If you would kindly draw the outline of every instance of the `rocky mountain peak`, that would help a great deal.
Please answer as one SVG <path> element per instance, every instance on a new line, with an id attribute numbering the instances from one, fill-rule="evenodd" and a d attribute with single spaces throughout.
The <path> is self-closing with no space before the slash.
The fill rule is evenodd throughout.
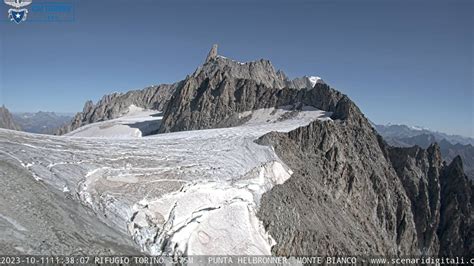
<path id="1" fill-rule="evenodd" d="M 283 71 L 275 69 L 271 61 L 264 59 L 248 62 L 240 62 L 218 54 L 218 45 L 214 44 L 209 52 L 204 64 L 197 69 L 193 75 L 195 77 L 210 78 L 216 76 L 216 72 L 222 72 L 224 76 L 240 79 L 247 79 L 256 81 L 258 83 L 270 88 L 276 88 L 281 89 L 286 87 L 299 89 L 304 88 L 313 88 L 316 83 L 324 83 L 321 78 L 313 76 L 304 76 L 290 80 Z"/>

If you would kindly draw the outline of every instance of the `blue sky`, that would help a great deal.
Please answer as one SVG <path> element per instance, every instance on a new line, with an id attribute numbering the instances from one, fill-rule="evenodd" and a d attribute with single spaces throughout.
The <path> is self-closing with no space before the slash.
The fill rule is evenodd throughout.
<path id="1" fill-rule="evenodd" d="M 174 82 L 183 78 L 201 64 L 213 43 L 218 43 L 220 54 L 241 61 L 247 61 L 263 58 L 271 60 L 276 68 L 282 69 L 289 76 L 318 75 L 335 88 L 349 95 L 369 118 L 376 123 L 401 123 L 426 127 L 436 130 L 470 136 L 474 136 L 473 54 L 474 40 L 474 1 L 396 1 L 386 0 L 378 1 L 242 0 L 171 0 L 167 1 L 151 0 L 63 0 L 75 6 L 75 21 L 66 23 L 56 22 L 27 22 L 17 25 L 0 20 L 0 101 L 13 111 L 33 111 L 42 110 L 64 112 L 79 112 L 87 99 L 96 101 L 107 93 L 142 88 L 149 85 Z M 7 6 L 0 2 L 0 15 L 7 16 Z M 37 4 L 45 1 L 32 0 Z"/>

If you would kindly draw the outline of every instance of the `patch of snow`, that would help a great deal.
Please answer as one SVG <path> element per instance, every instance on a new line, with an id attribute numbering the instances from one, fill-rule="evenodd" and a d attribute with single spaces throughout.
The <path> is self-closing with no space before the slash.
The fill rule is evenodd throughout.
<path id="1" fill-rule="evenodd" d="M 229 60 L 233 62 L 237 63 L 241 65 L 246 65 L 247 63 L 240 62 L 232 59 L 230 59 L 221 55 L 218 55 L 215 57 L 220 58 L 225 60 Z"/>
<path id="2" fill-rule="evenodd" d="M 430 129 L 424 127 L 418 126 L 409 126 L 409 128 L 417 131 L 430 131 Z"/>
<path id="3" fill-rule="evenodd" d="M 312 76 L 308 77 L 308 78 L 313 87 L 318 83 L 325 83 L 322 80 L 322 78 L 317 76 Z"/>
<path id="4" fill-rule="evenodd" d="M 144 108 L 138 107 L 136 105 L 132 104 L 133 105 L 130 105 L 128 109 L 127 116 L 135 116 L 139 115 L 139 117 L 144 110 Z"/>

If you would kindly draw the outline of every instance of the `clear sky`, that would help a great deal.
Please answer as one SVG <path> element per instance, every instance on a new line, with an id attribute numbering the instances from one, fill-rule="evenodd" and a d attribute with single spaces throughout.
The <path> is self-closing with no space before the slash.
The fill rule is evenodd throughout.
<path id="1" fill-rule="evenodd" d="M 151 85 L 178 81 L 195 70 L 203 61 L 212 44 L 218 42 L 220 54 L 241 61 L 248 61 L 263 58 L 271 60 L 276 68 L 281 69 L 289 76 L 318 75 L 335 88 L 349 95 L 369 118 L 376 123 L 399 123 L 421 126 L 450 133 L 474 136 L 473 54 L 474 40 L 474 0 L 437 1 L 420 0 L 400 1 L 380 0 L 376 1 L 244 0 L 168 0 L 63 0 L 75 6 L 75 21 L 67 23 L 53 22 L 27 22 L 17 25 L 0 20 L 0 101 L 13 111 L 45 111 L 79 112 L 87 99 L 97 101 L 102 95 L 116 91 L 122 92 Z M 6 17 L 8 7 L 0 2 L 0 15 Z M 32 0 L 38 4 L 44 0 Z"/>

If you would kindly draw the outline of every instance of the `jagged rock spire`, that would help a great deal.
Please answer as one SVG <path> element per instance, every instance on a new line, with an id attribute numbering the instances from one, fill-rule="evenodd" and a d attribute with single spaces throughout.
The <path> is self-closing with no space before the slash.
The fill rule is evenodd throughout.
<path id="1" fill-rule="evenodd" d="M 207 59 L 206 57 L 206 62 L 212 61 L 211 60 L 216 58 L 217 54 L 218 46 L 217 44 L 214 44 L 208 54 Z"/>

